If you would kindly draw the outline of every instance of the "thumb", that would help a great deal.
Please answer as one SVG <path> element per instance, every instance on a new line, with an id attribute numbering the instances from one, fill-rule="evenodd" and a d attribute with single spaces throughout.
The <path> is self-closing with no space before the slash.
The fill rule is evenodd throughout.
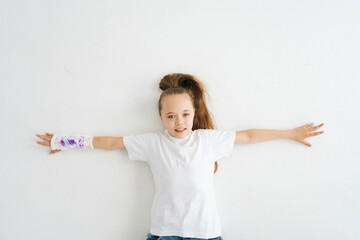
<path id="1" fill-rule="evenodd" d="M 309 147 L 311 147 L 311 144 L 308 142 L 304 140 L 300 140 L 298 141 L 308 146 Z"/>

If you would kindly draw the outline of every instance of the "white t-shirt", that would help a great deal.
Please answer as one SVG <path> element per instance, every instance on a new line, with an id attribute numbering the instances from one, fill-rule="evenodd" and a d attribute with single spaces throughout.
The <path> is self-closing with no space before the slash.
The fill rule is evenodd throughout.
<path id="1" fill-rule="evenodd" d="M 174 236 L 200 238 L 214 238 L 221 235 L 221 225 L 216 204 L 213 182 L 214 172 L 214 162 L 228 156 L 232 153 L 236 135 L 236 131 L 228 130 L 198 129 L 193 131 L 183 139 L 178 139 L 170 135 L 165 128 L 165 131 L 149 132 L 144 134 L 136 135 L 124 136 L 123 139 L 130 160 L 134 160 L 143 161 L 149 164 L 154 178 L 155 190 L 155 194 L 151 210 L 151 224 L 150 233 L 160 236 Z"/>

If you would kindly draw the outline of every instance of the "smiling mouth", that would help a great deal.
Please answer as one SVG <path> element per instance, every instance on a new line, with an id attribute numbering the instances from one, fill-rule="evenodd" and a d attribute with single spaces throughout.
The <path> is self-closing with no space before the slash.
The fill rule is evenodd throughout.
<path id="1" fill-rule="evenodd" d="M 186 130 L 186 128 L 185 128 L 181 130 L 175 129 L 175 131 L 180 133 Z"/>

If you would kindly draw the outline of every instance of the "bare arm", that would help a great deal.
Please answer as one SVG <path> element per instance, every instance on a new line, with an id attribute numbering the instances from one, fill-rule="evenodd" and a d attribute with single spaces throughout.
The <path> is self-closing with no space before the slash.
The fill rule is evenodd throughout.
<path id="1" fill-rule="evenodd" d="M 123 137 L 116 137 L 106 136 L 103 136 L 99 137 L 94 137 L 93 140 L 93 147 L 95 148 L 109 150 L 125 149 L 125 146 L 123 142 Z"/>
<path id="2" fill-rule="evenodd" d="M 235 145 L 236 144 L 251 144 L 263 141 L 266 141 L 274 139 L 283 138 L 290 138 L 291 134 L 290 130 L 277 130 L 257 129 L 250 129 L 248 130 L 240 131 L 236 131 Z"/>
<path id="3" fill-rule="evenodd" d="M 324 133 L 324 131 L 317 132 L 313 132 L 325 124 L 323 123 L 317 126 L 313 126 L 313 122 L 293 129 L 287 130 L 279 130 L 257 129 L 253 129 L 247 130 L 249 137 L 249 142 L 251 143 L 255 143 L 265 141 L 282 138 L 289 138 L 297 141 L 310 147 L 312 147 L 310 143 L 304 140 L 306 138 L 318 135 Z"/>
<path id="4" fill-rule="evenodd" d="M 260 129 L 250 129 L 249 132 L 249 140 L 251 144 L 260 142 L 267 141 L 275 139 L 284 138 L 291 138 L 291 130 L 280 130 Z"/>
<path id="5" fill-rule="evenodd" d="M 242 131 L 236 131 L 236 135 L 235 142 L 233 143 L 238 144 L 250 144 L 249 130 L 246 130 Z"/>

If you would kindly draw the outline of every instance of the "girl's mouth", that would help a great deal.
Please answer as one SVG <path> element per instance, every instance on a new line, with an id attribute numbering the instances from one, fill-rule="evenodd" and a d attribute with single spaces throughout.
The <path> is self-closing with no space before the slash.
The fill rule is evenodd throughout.
<path id="1" fill-rule="evenodd" d="M 185 128 L 181 130 L 175 129 L 176 132 L 181 133 L 185 131 L 187 129 Z"/>

